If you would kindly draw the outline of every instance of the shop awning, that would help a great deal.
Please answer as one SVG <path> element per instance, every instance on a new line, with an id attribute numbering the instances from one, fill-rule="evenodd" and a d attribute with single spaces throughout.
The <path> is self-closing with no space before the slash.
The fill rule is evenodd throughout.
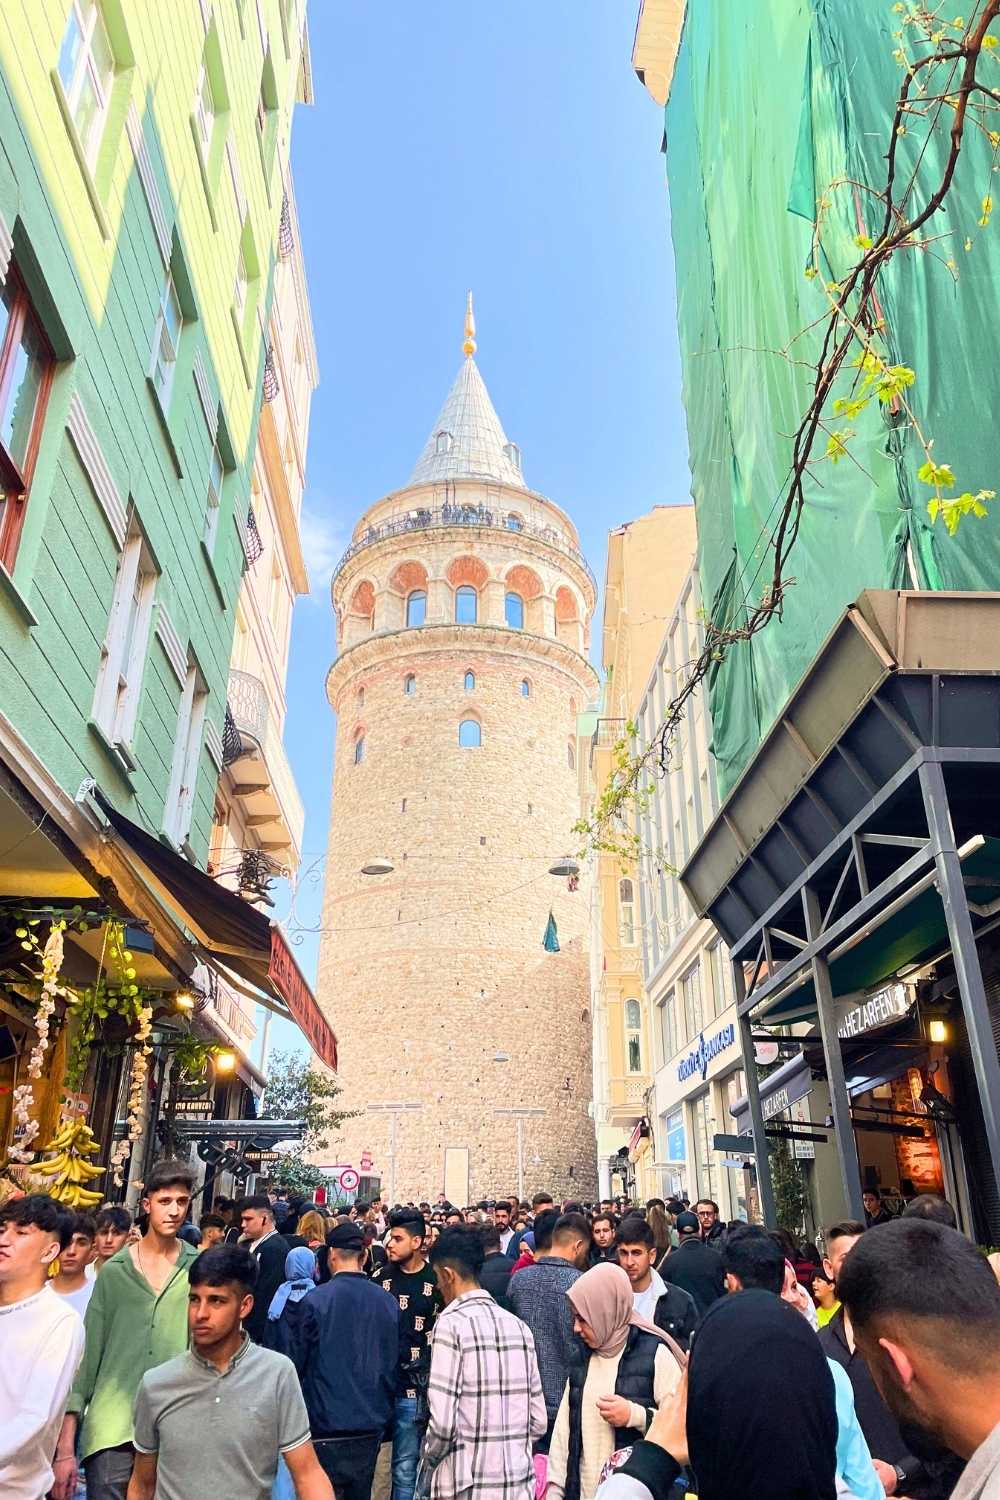
<path id="1" fill-rule="evenodd" d="M 804 1053 L 799 1053 L 780 1066 L 760 1084 L 760 1096 L 765 1122 L 786 1109 L 810 1093 L 813 1081 L 813 1070 Z M 749 1099 L 744 1095 L 736 1101 L 730 1111 L 736 1123 L 736 1133 L 750 1135 Z"/>
<path id="2" fill-rule="evenodd" d="M 263 914 L 120 813 L 98 787 L 93 795 L 112 830 L 140 861 L 147 881 L 194 935 L 202 949 L 257 987 L 263 994 L 281 1002 L 322 1061 L 336 1072 L 338 1060 L 337 1039 L 290 951 L 280 929 Z"/>

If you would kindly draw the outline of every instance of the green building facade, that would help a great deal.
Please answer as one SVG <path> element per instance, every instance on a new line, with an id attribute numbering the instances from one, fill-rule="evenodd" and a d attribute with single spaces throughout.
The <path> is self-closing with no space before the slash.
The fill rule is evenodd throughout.
<path id="1" fill-rule="evenodd" d="M 147 1129 L 139 1160 L 122 1160 L 122 1119 L 175 1096 L 177 1047 L 214 1034 L 183 1019 L 213 1005 L 208 949 L 234 956 L 255 999 L 274 960 L 270 922 L 203 874 L 219 778 L 235 728 L 227 711 L 227 681 L 241 579 L 261 546 L 251 506 L 251 473 L 262 401 L 274 398 L 277 375 L 265 340 L 279 243 L 291 233 L 286 187 L 292 111 L 312 96 L 304 0 L 8 0 L 0 9 L 0 1199 L 4 1194 L 5 1150 L 27 1138 L 25 1111 L 37 1122 L 35 1151 L 64 1112 L 64 1067 L 87 990 L 125 943 L 139 997 L 102 1011 L 82 1090 L 103 1156 L 136 1181 L 162 1144 Z M 35 1026 L 41 975 L 23 926 L 33 909 L 43 913 L 34 933 L 44 941 L 53 913 L 76 904 L 92 919 L 81 933 L 69 916 L 61 992 L 47 1030 Z M 229 1057 L 211 1111 L 229 1118 L 247 1112 L 242 1064 Z M 281 970 L 301 1008 L 311 998 L 289 960 Z M 152 1033 L 134 1030 L 139 1002 L 148 1008 Z M 41 1045 L 42 1073 L 28 1064 Z"/>

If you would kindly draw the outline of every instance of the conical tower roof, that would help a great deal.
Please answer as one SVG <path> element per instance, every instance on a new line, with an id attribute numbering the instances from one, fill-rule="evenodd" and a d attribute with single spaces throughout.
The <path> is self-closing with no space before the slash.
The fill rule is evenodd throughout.
<path id="1" fill-rule="evenodd" d="M 460 478 L 488 479 L 524 487 L 516 449 L 509 443 L 473 356 L 476 349 L 470 292 L 466 319 L 463 365 L 448 395 L 409 480 L 410 485 Z"/>

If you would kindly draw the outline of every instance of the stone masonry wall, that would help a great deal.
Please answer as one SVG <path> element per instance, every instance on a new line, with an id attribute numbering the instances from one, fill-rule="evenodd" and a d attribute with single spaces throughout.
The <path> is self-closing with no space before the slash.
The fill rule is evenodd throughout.
<path id="1" fill-rule="evenodd" d="M 594 692 L 593 672 L 581 656 L 525 633 L 480 626 L 439 625 L 372 638 L 341 655 L 329 685 L 339 724 L 317 995 L 339 1037 L 345 1107 L 390 1101 L 420 1102 L 422 1110 L 398 1117 L 396 1197 L 432 1199 L 443 1186 L 446 1147 L 469 1147 L 471 1200 L 514 1190 L 517 1184 L 517 1122 L 497 1108 L 543 1107 L 547 1114 L 524 1122 L 525 1189 L 588 1196 L 597 1191 L 594 1128 L 587 1111 L 591 1096 L 591 1047 L 585 898 L 547 870 L 557 857 L 575 847 L 570 829 L 578 814 L 577 774 L 570 762 L 578 711 Z M 367 1147 L 388 1188 L 389 1116 L 373 1112 L 348 1122 L 332 1154 L 356 1165 Z M 475 717 L 482 726 L 482 747 L 460 748 L 457 729 L 463 717 Z M 364 877 L 359 867 L 374 855 L 387 855 L 396 867 L 390 876 Z M 542 940 L 550 906 L 557 919 L 561 953 L 545 953 Z M 355 737 L 364 734 L 364 758 L 355 765 Z M 404 693 L 404 676 L 415 675 L 415 692 Z M 475 673 L 474 689 L 463 686 L 467 670 Z"/>

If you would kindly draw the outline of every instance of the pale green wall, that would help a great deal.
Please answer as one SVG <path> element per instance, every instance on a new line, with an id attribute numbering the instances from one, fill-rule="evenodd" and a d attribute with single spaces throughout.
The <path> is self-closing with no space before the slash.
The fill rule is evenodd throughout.
<path id="1" fill-rule="evenodd" d="M 232 140 L 260 271 L 258 290 L 262 312 L 269 306 L 290 121 L 298 88 L 303 0 L 102 0 L 111 31 L 135 61 L 119 70 L 100 155 L 88 186 L 52 82 L 70 0 L 6 0 L 0 8 L 0 218 L 14 239 L 14 253 L 59 358 L 13 578 L 0 577 L 0 708 L 69 792 L 90 774 L 127 814 L 157 833 L 161 830 L 181 689 L 153 623 L 133 744 L 138 769 L 128 776 L 89 725 L 118 556 L 115 540 L 66 427 L 71 399 L 78 394 L 122 501 L 131 498 L 161 572 L 156 591 L 185 649 L 191 644 L 209 688 L 208 720 L 221 730 L 238 591 L 244 560 L 233 513 L 245 514 L 261 395 L 263 341 L 255 319 L 241 350 L 232 312 L 237 249 L 243 228 L 221 136 Z M 176 263 L 182 257 L 197 318 L 186 324 L 168 418 L 164 420 L 146 377 L 165 269 L 125 123 L 129 101 L 138 113 Z M 211 53 L 225 80 L 230 110 L 212 151 L 218 184 L 209 201 L 191 126 L 194 93 L 206 37 L 205 17 L 213 28 Z M 218 400 L 236 467 L 227 479 L 212 562 L 201 544 L 212 439 L 192 373 L 199 350 L 213 403 Z M 265 181 L 255 119 L 263 61 L 259 15 L 267 28 L 277 101 L 269 175 Z M 191 839 L 200 858 L 205 856 L 218 771 L 203 748 Z"/>

